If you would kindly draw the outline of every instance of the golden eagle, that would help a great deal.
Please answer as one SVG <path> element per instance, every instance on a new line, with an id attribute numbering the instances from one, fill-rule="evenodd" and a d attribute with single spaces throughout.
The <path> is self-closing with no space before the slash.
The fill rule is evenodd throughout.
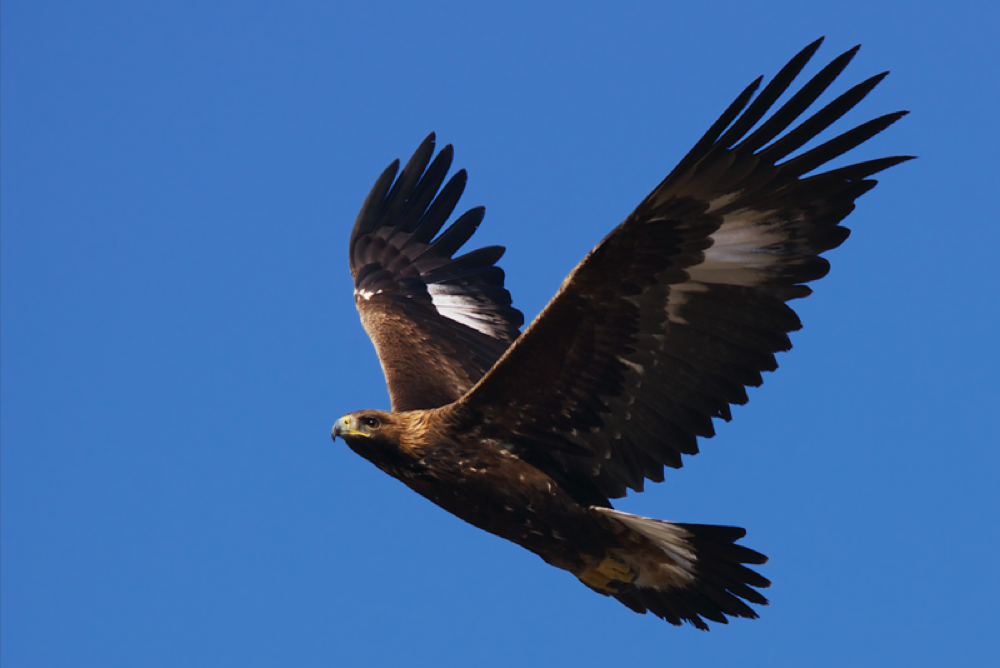
<path id="1" fill-rule="evenodd" d="M 743 528 L 665 522 L 616 511 L 608 501 L 664 478 L 664 467 L 681 468 L 682 456 L 698 453 L 697 438 L 714 435 L 713 418 L 731 419 L 730 405 L 747 403 L 746 386 L 760 386 L 763 372 L 777 368 L 774 353 L 791 348 L 788 333 L 802 326 L 787 301 L 811 294 L 806 284 L 827 274 L 829 263 L 819 255 L 842 244 L 850 232 L 838 224 L 854 209 L 854 200 L 877 184 L 872 175 L 911 158 L 889 157 L 813 173 L 883 130 L 908 112 L 880 116 L 813 148 L 789 157 L 861 101 L 886 75 L 882 73 L 856 85 L 810 117 L 794 124 L 855 56 L 857 46 L 836 58 L 765 120 L 765 115 L 820 46 L 820 39 L 795 56 L 753 100 L 760 78 L 744 90 L 662 183 L 573 270 L 541 314 L 522 334 L 523 315 L 513 307 L 498 262 L 505 248 L 491 245 L 454 257 L 483 220 L 484 208 L 472 208 L 441 232 L 464 190 L 466 171 L 459 171 L 442 187 L 454 153 L 449 144 L 433 160 L 434 134 L 425 139 L 397 178 L 398 159 L 382 173 L 363 204 L 350 237 L 349 260 L 360 318 L 378 353 L 390 393 L 393 412 L 362 410 L 341 417 L 332 428 L 356 453 L 459 518 L 528 549 L 603 595 L 614 597 L 633 610 L 707 630 L 705 619 L 726 624 L 727 616 L 757 618 L 749 604 L 768 604 L 757 590 L 771 583 L 745 564 L 764 564 L 767 557 L 735 542 L 746 534 Z"/>

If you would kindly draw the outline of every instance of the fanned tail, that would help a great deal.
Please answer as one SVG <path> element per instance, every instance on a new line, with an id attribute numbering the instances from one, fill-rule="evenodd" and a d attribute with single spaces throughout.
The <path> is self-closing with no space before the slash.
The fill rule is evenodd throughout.
<path id="1" fill-rule="evenodd" d="M 675 625 L 687 622 L 702 630 L 709 630 L 705 619 L 727 625 L 728 617 L 757 618 L 757 613 L 747 604 L 768 605 L 768 600 L 756 589 L 769 587 L 771 582 L 744 564 L 760 565 L 767 562 L 767 556 L 735 543 L 747 533 L 740 527 L 675 523 L 637 516 L 606 508 L 593 509 L 629 531 L 620 537 L 631 547 L 615 551 L 615 556 L 629 566 L 635 575 L 630 585 L 612 595 L 632 610 L 645 615 L 647 611 Z"/>

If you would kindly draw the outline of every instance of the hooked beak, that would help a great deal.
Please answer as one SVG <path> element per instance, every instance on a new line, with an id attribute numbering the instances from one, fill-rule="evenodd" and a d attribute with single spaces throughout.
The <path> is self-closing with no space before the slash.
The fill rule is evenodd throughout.
<path id="1" fill-rule="evenodd" d="M 349 416 L 344 416 L 336 421 L 332 429 L 332 438 L 334 442 L 339 435 L 342 439 L 346 435 L 350 433 L 351 429 L 350 426 L 351 420 Z"/>
<path id="2" fill-rule="evenodd" d="M 357 436 L 370 437 L 368 433 L 355 429 L 352 425 L 352 420 L 350 416 L 344 416 L 335 423 L 332 430 L 332 439 L 335 440 L 338 436 L 345 439 L 350 436 Z"/>

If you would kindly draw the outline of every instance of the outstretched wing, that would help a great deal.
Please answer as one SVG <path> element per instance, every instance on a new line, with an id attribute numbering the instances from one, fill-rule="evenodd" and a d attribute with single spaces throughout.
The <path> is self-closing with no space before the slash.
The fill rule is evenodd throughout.
<path id="1" fill-rule="evenodd" d="M 731 419 L 730 405 L 747 402 L 746 386 L 760 386 L 763 372 L 777 368 L 774 353 L 792 347 L 787 334 L 802 325 L 786 301 L 811 294 L 806 284 L 827 274 L 829 263 L 818 255 L 843 243 L 850 231 L 838 225 L 854 208 L 854 200 L 877 184 L 870 176 L 910 158 L 892 156 L 805 176 L 883 130 L 907 112 L 889 114 L 863 124 L 796 157 L 787 158 L 857 104 L 884 77 L 883 73 L 855 86 L 809 118 L 791 127 L 856 54 L 856 47 L 834 60 L 761 124 L 757 125 L 817 49 L 819 40 L 794 57 L 747 107 L 761 79 L 746 89 L 664 181 L 572 271 L 553 300 L 497 364 L 453 409 L 453 417 L 480 426 L 482 436 L 508 442 L 518 455 L 560 479 L 582 499 L 614 498 L 642 488 L 644 480 L 663 481 L 664 466 L 681 467 L 681 455 L 698 452 L 697 438 L 714 435 L 713 418 Z"/>
<path id="2" fill-rule="evenodd" d="M 434 408 L 457 400 L 471 388 L 517 338 L 524 316 L 511 306 L 511 296 L 504 286 L 504 271 L 495 265 L 506 249 L 499 246 L 483 247 L 453 259 L 454 253 L 471 237 L 484 217 L 482 206 L 468 211 L 438 235 L 464 191 L 467 175 L 461 169 L 441 188 L 453 157 L 452 145 L 445 146 L 431 163 L 435 137 L 433 133 L 425 139 L 396 179 L 398 159 L 380 175 L 360 210 L 350 238 L 350 267 L 355 285 L 355 301 L 364 326 L 377 351 L 389 389 L 393 411 Z"/>

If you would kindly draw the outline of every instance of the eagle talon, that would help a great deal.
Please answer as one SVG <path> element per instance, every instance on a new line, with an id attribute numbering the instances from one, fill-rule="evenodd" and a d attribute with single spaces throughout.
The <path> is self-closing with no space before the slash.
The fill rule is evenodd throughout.
<path id="1" fill-rule="evenodd" d="M 620 593 L 629 587 L 637 576 L 628 565 L 607 556 L 599 565 L 593 568 L 588 568 L 576 576 L 585 584 L 601 593 L 609 595 Z"/>

